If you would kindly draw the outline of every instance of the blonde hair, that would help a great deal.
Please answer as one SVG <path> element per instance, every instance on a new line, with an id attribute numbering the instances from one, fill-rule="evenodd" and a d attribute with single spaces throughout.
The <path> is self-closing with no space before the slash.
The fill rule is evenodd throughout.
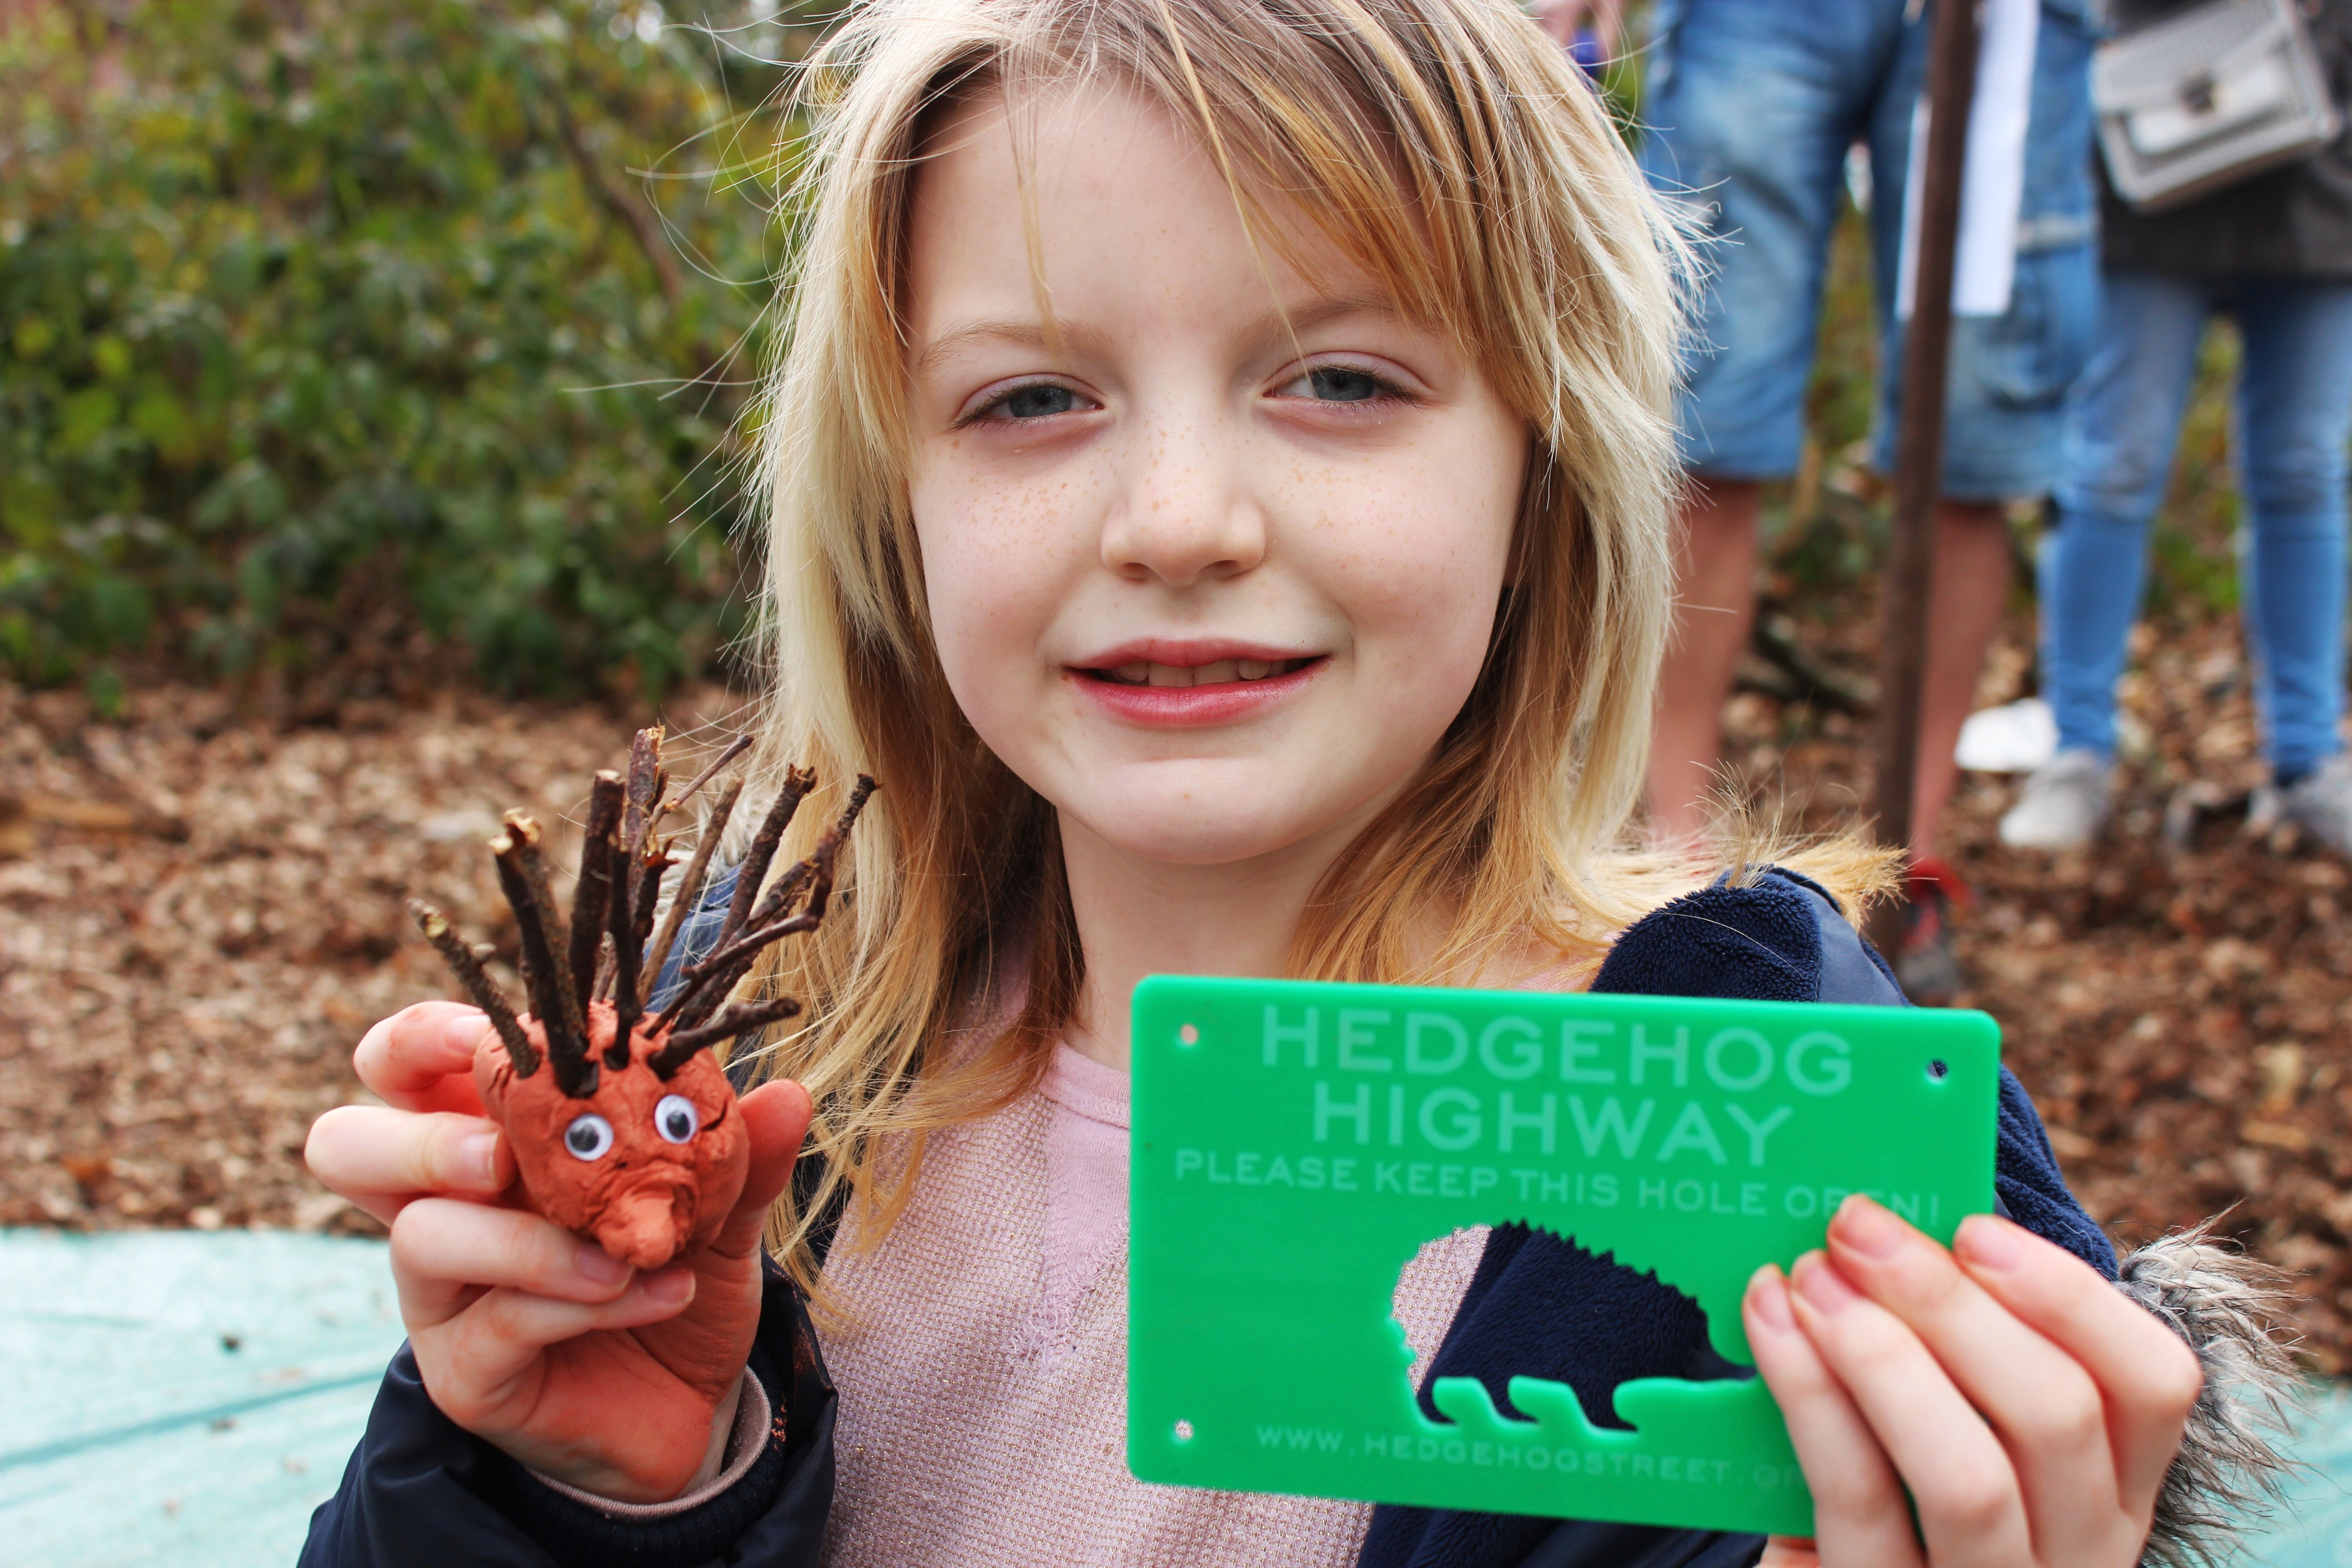
<path id="1" fill-rule="evenodd" d="M 762 649 L 773 679 L 760 756 L 772 773 L 801 763 L 824 781 L 794 828 L 804 845 L 861 769 L 884 784 L 858 829 L 844 900 L 814 942 L 779 948 L 755 984 L 803 999 L 805 1026 L 763 1051 L 762 1071 L 795 1077 L 814 1096 L 823 1184 L 781 1211 L 775 1237 L 791 1268 L 811 1284 L 807 1231 L 844 1182 L 861 1194 L 871 1240 L 903 1203 L 929 1131 L 1001 1106 L 1034 1081 L 1076 1003 L 1083 973 L 1051 808 L 986 751 L 953 702 L 931 644 L 906 480 L 904 283 L 908 209 L 929 130 L 950 109 L 992 91 L 1014 100 L 1071 79 L 1113 79 L 1195 130 L 1232 186 L 1255 241 L 1296 244 L 1267 211 L 1277 192 L 1386 288 L 1400 309 L 1452 334 L 1530 427 L 1532 449 L 1510 572 L 1484 670 L 1426 768 L 1329 870 L 1294 938 L 1292 973 L 1331 980 L 1457 981 L 1512 965 L 1538 942 L 1571 964 L 1593 963 L 1615 931 L 1673 891 L 1687 869 L 1614 852 L 1639 784 L 1670 598 L 1669 513 L 1677 479 L 1669 413 L 1690 260 L 1685 240 L 1646 188 L 1598 99 L 1558 47 L 1507 0 L 875 0 L 856 9 L 808 66 L 797 91 L 814 124 L 790 201 L 799 223 L 794 307 L 762 404 L 759 453 L 768 525 Z M 996 1008 L 1002 948 L 1028 954 L 1020 1011 L 1008 1026 Z"/>

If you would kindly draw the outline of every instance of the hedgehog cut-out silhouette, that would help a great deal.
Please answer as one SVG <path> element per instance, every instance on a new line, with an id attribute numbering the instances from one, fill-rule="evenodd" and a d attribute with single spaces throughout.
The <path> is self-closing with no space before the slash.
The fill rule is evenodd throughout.
<path id="1" fill-rule="evenodd" d="M 782 836 L 816 781 L 813 773 L 791 767 L 742 863 L 722 926 L 706 955 L 682 968 L 679 992 L 659 1013 L 644 1006 L 687 913 L 697 906 L 717 846 L 742 787 L 730 778 L 709 810 L 660 931 L 653 919 L 673 849 L 659 825 L 750 745 L 740 739 L 673 799 L 661 759 L 665 733 L 656 726 L 635 735 L 627 779 L 608 770 L 594 775 L 569 926 L 555 907 L 538 823 L 519 810 L 506 813 L 503 831 L 489 842 L 502 891 L 516 918 L 529 1013 L 521 1017 L 445 914 L 415 898 L 408 910 L 489 1023 L 473 1069 L 487 1113 L 509 1136 L 529 1207 L 639 1269 L 657 1268 L 714 1237 L 740 1195 L 751 1153 L 732 1085 L 710 1047 L 799 1014 L 793 997 L 728 1001 L 761 951 L 774 942 L 816 929 L 825 916 L 837 855 L 877 784 L 860 773 L 845 808 L 807 857 L 761 889 Z"/>

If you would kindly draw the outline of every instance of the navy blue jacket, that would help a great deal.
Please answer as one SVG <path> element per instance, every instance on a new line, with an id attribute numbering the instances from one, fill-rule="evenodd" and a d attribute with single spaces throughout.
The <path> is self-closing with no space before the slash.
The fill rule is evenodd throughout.
<path id="1" fill-rule="evenodd" d="M 782 1415 L 752 1469 L 730 1491 L 680 1516 L 648 1524 L 619 1522 L 539 1485 L 516 1462 L 449 1423 L 425 1394 L 410 1351 L 397 1354 L 338 1491 L 313 1517 L 303 1568 L 412 1568 L 466 1563 L 534 1568 L 698 1568 L 709 1563 L 785 1568 L 815 1563 L 832 1496 L 835 1396 L 806 1316 L 792 1287 L 771 1264 L 751 1369 Z M 1697 1305 L 1675 1290 L 1538 1229 L 1497 1227 L 1426 1377 L 1478 1376 L 1507 1413 L 1507 1380 L 1519 1373 L 1569 1383 L 1596 1425 L 1622 1427 L 1611 1405 L 1615 1386 L 1633 1378 L 1752 1376 L 1714 1353 Z M 1593 989 L 1622 993 L 1907 1005 L 1885 965 L 1812 882 L 1776 869 L 1748 887 L 1714 886 L 1664 907 L 1624 931 L 1602 966 Z M 1360 1568 L 1745 1568 L 1761 1555 L 1761 1536 L 1381 1505 L 1374 1510 Z M 1995 1184 L 2000 1210 L 2114 1277 L 2115 1258 L 2104 1236 L 2069 1194 L 2030 1100 L 2004 1069 Z M 732 883 L 713 887 L 680 942 L 680 957 L 708 943 Z"/>

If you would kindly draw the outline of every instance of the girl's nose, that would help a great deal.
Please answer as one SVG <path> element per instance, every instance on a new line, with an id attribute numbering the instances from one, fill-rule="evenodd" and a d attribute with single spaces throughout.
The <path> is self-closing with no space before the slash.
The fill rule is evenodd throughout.
<path id="1" fill-rule="evenodd" d="M 1150 437 L 1104 525 L 1101 544 L 1103 564 L 1126 577 L 1156 577 L 1174 587 L 1186 587 L 1201 580 L 1236 576 L 1258 565 L 1266 552 L 1265 516 L 1243 479 L 1235 433 L 1206 420 L 1181 427 L 1163 426 Z"/>

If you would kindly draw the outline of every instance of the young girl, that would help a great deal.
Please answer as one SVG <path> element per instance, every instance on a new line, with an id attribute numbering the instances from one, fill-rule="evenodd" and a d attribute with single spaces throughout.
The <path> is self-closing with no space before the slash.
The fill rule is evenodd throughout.
<path id="1" fill-rule="evenodd" d="M 737 1063 L 756 1155 L 740 1208 L 710 1248 L 643 1278 L 500 1197 L 514 1164 L 470 1087 L 479 1014 L 427 1003 L 375 1026 L 356 1053 L 361 1078 L 389 1104 L 322 1117 L 309 1152 L 322 1180 L 386 1220 L 409 1336 L 338 1496 L 315 1519 L 306 1563 L 1580 1564 L 1810 1563 L 1813 1543 L 1143 1486 L 1122 1464 L 1128 994 L 1152 971 L 1901 1001 L 1818 885 L 1781 873 L 1723 881 L 1666 909 L 1660 878 L 1611 854 L 1637 781 L 1664 614 L 1679 244 L 1572 66 L 1501 0 L 886 0 L 856 12 L 814 67 L 796 319 L 764 413 L 772 696 L 763 758 L 882 779 L 832 918 L 756 982 L 807 1002 L 807 1027 Z M 2008 1085 L 1997 1217 L 1970 1220 L 1950 1252 L 1862 1199 L 1840 1212 L 1826 1252 L 1755 1278 L 1744 1321 L 1817 1497 L 1822 1563 L 2136 1563 L 2200 1383 L 2183 1339 L 2101 1277 L 2114 1260 L 2059 1182 L 2028 1102 Z M 1727 1375 L 1690 1302 L 1552 1236 L 1507 1226 L 1433 1243 L 1405 1269 L 1395 1305 L 1430 1374 L 1568 1380 L 1600 1421 L 1626 1377 Z"/>

